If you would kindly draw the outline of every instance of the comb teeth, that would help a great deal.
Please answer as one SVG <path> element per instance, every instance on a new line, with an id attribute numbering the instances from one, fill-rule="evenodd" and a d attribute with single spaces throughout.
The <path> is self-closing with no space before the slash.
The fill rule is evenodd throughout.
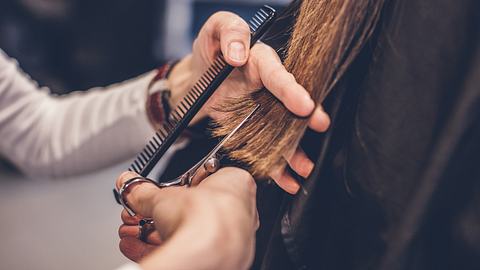
<path id="1" fill-rule="evenodd" d="M 275 11 L 269 7 L 263 7 L 257 12 L 256 12 L 254 16 L 250 19 L 249 23 L 250 29 L 252 32 L 256 32 L 260 26 L 262 26 L 265 21 L 271 17 L 273 12 Z"/>
<path id="2" fill-rule="evenodd" d="M 147 176 L 161 157 L 174 142 L 181 132 L 193 118 L 203 105 L 234 68 L 229 66 L 221 54 L 213 63 L 194 85 L 183 99 L 177 106 L 175 110 L 171 112 L 168 118 L 165 122 L 157 131 L 155 135 L 144 148 L 131 165 L 129 169 L 147 178 Z M 254 44 L 261 36 L 265 31 L 267 23 L 272 23 L 275 15 L 275 10 L 268 6 L 263 6 L 252 18 L 249 22 L 249 26 L 252 33 L 252 44 Z"/>

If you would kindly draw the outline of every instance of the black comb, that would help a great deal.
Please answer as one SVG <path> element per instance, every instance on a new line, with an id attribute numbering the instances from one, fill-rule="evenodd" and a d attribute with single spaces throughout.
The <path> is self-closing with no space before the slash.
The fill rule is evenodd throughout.
<path id="1" fill-rule="evenodd" d="M 158 129 L 155 135 L 146 146 L 131 165 L 129 170 L 135 172 L 144 177 L 148 175 L 169 148 L 176 140 L 205 103 L 218 87 L 228 76 L 232 72 L 233 67 L 227 64 L 222 55 L 220 55 L 188 93 L 173 112 L 172 111 L 162 127 Z M 251 34 L 251 46 L 253 46 L 265 33 L 272 24 L 276 14 L 276 10 L 266 5 L 257 12 L 249 22 Z"/>

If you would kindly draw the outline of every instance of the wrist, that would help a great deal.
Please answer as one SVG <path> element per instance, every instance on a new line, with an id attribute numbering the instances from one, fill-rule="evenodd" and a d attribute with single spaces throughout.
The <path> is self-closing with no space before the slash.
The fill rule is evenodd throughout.
<path id="1" fill-rule="evenodd" d="M 175 109 L 193 86 L 196 75 L 191 54 L 174 64 L 167 64 L 158 69 L 157 74 L 148 86 L 147 95 L 147 114 L 151 124 L 155 130 L 158 130 L 167 118 L 170 112 Z M 191 125 L 206 116 L 202 109 L 191 122 Z"/>
<path id="2" fill-rule="evenodd" d="M 174 109 L 182 99 L 188 92 L 192 86 L 192 82 L 193 72 L 191 63 L 192 59 L 191 55 L 188 55 L 178 62 L 172 69 L 167 79 L 167 84 L 171 92 L 170 104 Z"/>
<path id="3" fill-rule="evenodd" d="M 171 111 L 170 99 L 171 95 L 171 91 L 168 85 L 167 79 L 169 75 L 174 67 L 176 63 L 172 61 L 163 65 L 157 69 L 155 75 L 151 80 L 147 87 L 146 94 L 146 113 L 150 123 L 154 129 L 154 130 L 158 130 L 168 118 Z"/>
<path id="4" fill-rule="evenodd" d="M 181 101 L 193 87 L 199 77 L 198 73 L 199 67 L 194 64 L 192 53 L 183 58 L 172 70 L 168 79 L 168 84 L 171 90 L 171 94 L 170 103 L 174 110 Z M 207 115 L 202 108 L 192 120 L 190 124 L 194 124 Z"/>

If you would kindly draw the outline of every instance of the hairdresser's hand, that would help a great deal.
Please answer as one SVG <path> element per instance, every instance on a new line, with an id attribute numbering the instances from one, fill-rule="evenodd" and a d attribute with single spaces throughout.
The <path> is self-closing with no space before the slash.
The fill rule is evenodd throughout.
<path id="1" fill-rule="evenodd" d="M 308 92 L 300 85 L 296 81 L 293 75 L 286 70 L 276 52 L 270 47 L 262 43 L 257 43 L 250 51 L 250 32 L 248 24 L 241 18 L 233 13 L 225 12 L 218 12 L 209 18 L 200 31 L 193 45 L 193 53 L 182 60 L 173 70 L 169 79 L 172 88 L 173 98 L 173 104 L 179 101 L 188 90 L 201 76 L 215 60 L 219 53 L 223 54 L 227 62 L 231 65 L 237 67 L 211 98 L 202 114 L 216 118 L 217 112 L 212 109 L 227 97 L 235 97 L 265 87 L 274 95 L 292 112 L 300 116 L 310 116 L 310 127 L 314 130 L 321 132 L 326 130 L 329 125 L 329 118 L 320 105 L 316 107 Z"/>
<path id="2" fill-rule="evenodd" d="M 221 115 L 213 109 L 226 98 L 237 97 L 243 94 L 265 87 L 275 96 L 293 113 L 299 116 L 310 116 L 309 127 L 316 131 L 321 132 L 326 131 L 331 121 L 318 103 L 317 107 L 309 94 L 284 67 L 275 51 L 270 47 L 262 43 L 257 43 L 250 51 L 250 32 L 247 23 L 235 14 L 227 12 L 218 12 L 209 18 L 201 30 L 193 46 L 193 53 L 182 60 L 173 70 L 169 79 L 172 91 L 172 103 L 175 105 L 216 59 L 219 53 L 223 54 L 227 62 L 231 65 L 237 67 L 212 97 L 199 115 L 194 121 L 207 115 L 215 119 Z M 300 176 L 307 177 L 313 169 L 313 162 L 307 158 L 300 147 L 293 156 L 286 158 L 291 168 Z M 281 188 L 290 193 L 296 193 L 300 186 L 287 171 L 272 172 L 271 177 Z"/>
<path id="3" fill-rule="evenodd" d="M 128 216 L 124 211 L 122 215 L 123 224 L 119 230 L 121 251 L 129 258 L 135 261 L 139 261 L 143 269 L 248 269 L 253 259 L 255 236 L 255 232 L 258 227 L 258 218 L 256 208 L 256 187 L 252 177 L 246 171 L 236 168 L 224 168 L 204 180 L 196 187 L 189 188 L 177 187 L 160 189 L 150 183 L 142 183 L 131 187 L 126 196 L 128 203 L 140 216 L 153 217 L 157 231 L 150 234 L 146 244 L 138 239 L 138 218 Z M 132 172 L 125 172 L 117 179 L 117 188 L 129 179 L 138 175 Z"/>

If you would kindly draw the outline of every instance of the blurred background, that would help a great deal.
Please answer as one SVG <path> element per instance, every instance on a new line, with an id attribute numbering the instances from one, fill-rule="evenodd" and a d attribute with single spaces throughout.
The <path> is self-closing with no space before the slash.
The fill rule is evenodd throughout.
<path id="1" fill-rule="evenodd" d="M 189 52 L 194 37 L 205 20 L 214 12 L 220 10 L 232 11 L 247 19 L 263 4 L 269 4 L 279 9 L 287 4 L 290 0 L 141 0 L 0 0 L 0 46 L 8 55 L 17 59 L 21 67 L 25 71 L 42 86 L 47 86 L 56 94 L 64 94 L 76 90 L 84 90 L 96 86 L 104 86 L 134 77 L 150 70 L 167 60 L 179 58 Z M 66 179 L 44 180 L 28 179 L 0 158 L 0 212 L 2 219 L 0 226 L 0 269 L 26 270 L 87 269 L 114 269 L 127 261 L 118 250 L 117 228 L 119 224 L 120 208 L 114 203 L 111 191 L 116 176 L 128 166 L 128 162 L 85 175 Z"/>

